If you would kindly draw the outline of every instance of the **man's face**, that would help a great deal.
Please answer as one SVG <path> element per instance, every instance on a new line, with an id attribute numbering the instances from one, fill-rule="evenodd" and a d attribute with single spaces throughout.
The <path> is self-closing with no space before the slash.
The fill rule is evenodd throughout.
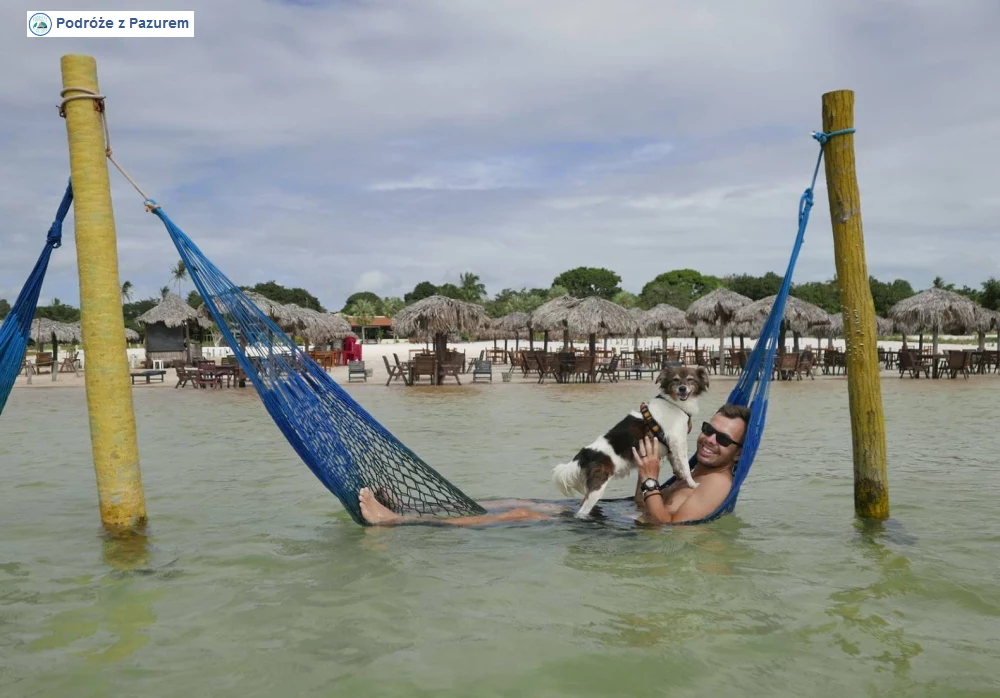
<path id="1" fill-rule="evenodd" d="M 737 417 L 732 419 L 716 413 L 709 422 L 717 431 L 728 436 L 735 442 L 726 447 L 721 446 L 715 433 L 710 436 L 700 433 L 697 440 L 697 448 L 696 455 L 698 463 L 707 468 L 715 468 L 728 467 L 734 464 L 739 455 L 741 447 L 735 444 L 742 442 L 745 434 L 745 422 Z"/>

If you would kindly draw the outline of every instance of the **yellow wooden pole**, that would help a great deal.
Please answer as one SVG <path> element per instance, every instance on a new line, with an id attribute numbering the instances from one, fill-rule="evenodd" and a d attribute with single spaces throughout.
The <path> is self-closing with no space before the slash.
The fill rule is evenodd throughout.
<path id="1" fill-rule="evenodd" d="M 93 455 L 102 524 L 111 529 L 133 528 L 146 522 L 145 500 L 142 486 L 120 292 L 116 239 L 101 113 L 94 99 L 76 99 L 64 104 L 70 155 L 71 180 L 74 191 L 75 236 L 80 284 L 81 322 L 86 364 L 85 379 Z M 68 88 L 83 88 L 99 94 L 96 59 L 82 55 L 66 55 L 61 58 L 62 81 L 66 97 L 81 93 Z"/>
<path id="2" fill-rule="evenodd" d="M 825 168 L 846 343 L 846 359 L 853 446 L 855 511 L 859 517 L 882 520 L 889 517 L 887 453 L 877 351 L 875 314 L 866 262 L 862 224 L 860 196 L 856 174 L 853 134 L 843 134 L 831 138 L 824 146 Z M 854 92 L 841 90 L 822 95 L 823 130 L 827 133 L 853 128 Z"/>

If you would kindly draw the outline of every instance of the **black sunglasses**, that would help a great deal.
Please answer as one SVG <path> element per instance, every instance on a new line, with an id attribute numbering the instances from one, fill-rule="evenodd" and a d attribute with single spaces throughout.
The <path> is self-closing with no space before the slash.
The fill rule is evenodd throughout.
<path id="1" fill-rule="evenodd" d="M 735 441 L 734 439 L 727 434 L 718 430 L 707 421 L 702 424 L 701 430 L 704 435 L 708 437 L 715 435 L 717 443 L 724 448 L 734 445 L 742 447 L 743 443 Z"/>

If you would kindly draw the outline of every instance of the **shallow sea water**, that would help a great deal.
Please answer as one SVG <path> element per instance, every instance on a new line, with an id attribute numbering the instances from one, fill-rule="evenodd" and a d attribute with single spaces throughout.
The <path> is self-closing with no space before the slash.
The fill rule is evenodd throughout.
<path id="1" fill-rule="evenodd" d="M 109 541 L 100 531 L 83 390 L 15 390 L 0 420 L 0 695 L 5 696 L 539 696 L 1000 696 L 1000 591 L 998 573 L 997 379 L 927 381 L 882 375 L 890 460 L 891 521 L 864 527 L 853 518 L 851 449 L 846 380 L 775 383 L 765 437 L 735 513 L 707 526 L 653 530 L 616 523 L 562 521 L 471 529 L 437 526 L 357 527 L 288 446 L 251 390 L 204 391 L 137 388 L 134 392 L 149 523 L 147 539 Z M 459 487 L 475 498 L 557 498 L 548 470 L 652 393 L 650 382 L 589 386 L 497 384 L 459 389 L 350 386 L 348 390 L 388 428 Z M 732 384 L 719 381 L 703 411 L 719 404 Z M 627 496 L 633 483 L 620 482 L 612 495 Z"/>

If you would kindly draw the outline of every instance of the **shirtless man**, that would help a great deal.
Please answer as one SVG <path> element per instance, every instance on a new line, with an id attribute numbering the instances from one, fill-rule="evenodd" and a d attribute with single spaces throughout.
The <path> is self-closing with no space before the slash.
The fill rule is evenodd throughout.
<path id="1" fill-rule="evenodd" d="M 704 422 L 697 440 L 696 466 L 692 474 L 699 487 L 693 490 L 680 480 L 663 489 L 659 484 L 660 462 L 651 436 L 647 436 L 633 452 L 639 471 L 635 500 L 642 513 L 640 520 L 649 523 L 679 523 L 699 520 L 713 513 L 724 501 L 733 484 L 733 469 L 740 455 L 750 416 L 749 408 L 726 403 L 718 410 L 709 422 Z M 552 519 L 556 513 L 548 506 L 533 504 L 495 514 L 455 518 L 434 518 L 433 522 L 465 526 L 531 520 Z M 369 488 L 362 488 L 358 494 L 362 517 L 371 524 L 394 525 L 429 521 L 427 517 L 408 517 L 397 514 L 378 502 Z"/>

